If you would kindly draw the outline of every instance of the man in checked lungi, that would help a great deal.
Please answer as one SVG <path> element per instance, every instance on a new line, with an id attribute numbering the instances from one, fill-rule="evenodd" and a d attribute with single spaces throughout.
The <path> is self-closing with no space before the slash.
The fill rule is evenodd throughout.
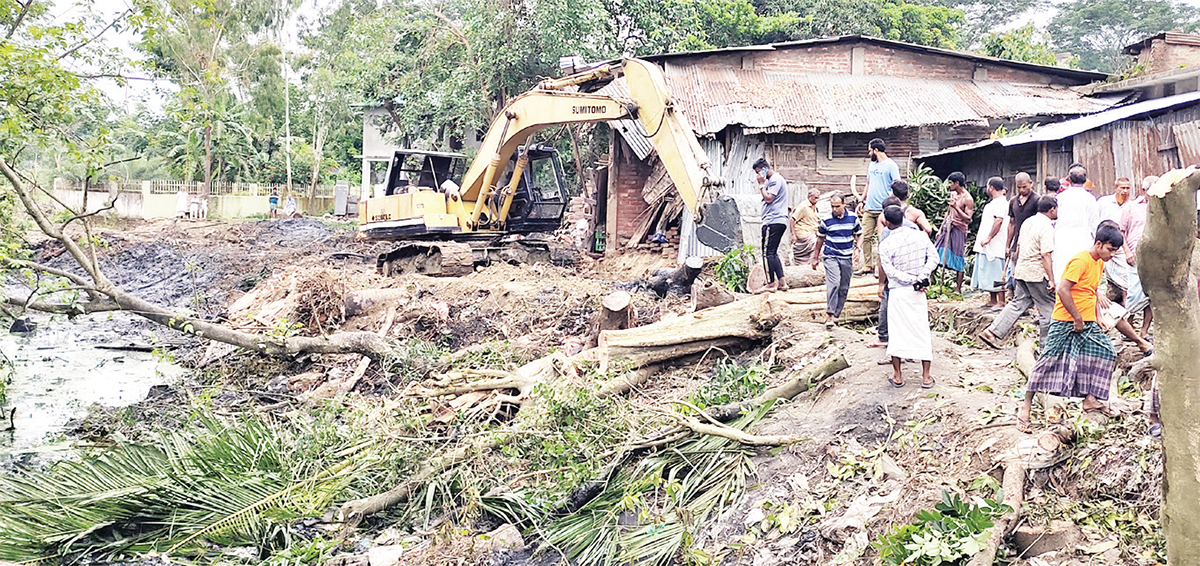
<path id="1" fill-rule="evenodd" d="M 1108 416 L 1118 415 L 1106 405 L 1116 358 L 1116 351 L 1098 322 L 1100 309 L 1107 307 L 1108 300 L 1096 293 L 1103 274 L 1104 262 L 1111 259 L 1122 246 L 1124 239 L 1119 229 L 1110 225 L 1101 225 L 1096 231 L 1093 245 L 1070 258 L 1057 285 L 1057 299 L 1046 343 L 1028 381 L 1026 395 L 1017 415 L 1017 427 L 1020 432 L 1032 432 L 1030 421 L 1033 396 L 1040 392 L 1062 397 L 1083 398 L 1082 407 L 1083 412 L 1098 412 Z"/>

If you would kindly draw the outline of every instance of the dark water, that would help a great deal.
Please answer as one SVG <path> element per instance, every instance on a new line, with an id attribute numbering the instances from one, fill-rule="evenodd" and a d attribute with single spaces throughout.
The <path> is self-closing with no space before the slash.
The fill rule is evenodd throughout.
<path id="1" fill-rule="evenodd" d="M 69 448 L 69 442 L 61 442 L 61 434 L 69 421 L 85 416 L 93 404 L 112 407 L 126 406 L 144 399 L 152 385 L 176 383 L 183 370 L 174 364 L 156 359 L 153 353 L 103 349 L 96 346 L 113 344 L 148 343 L 149 338 L 126 323 L 125 315 L 96 314 L 69 320 L 63 318 L 35 317 L 36 331 L 23 335 L 9 333 L 7 326 L 0 330 L 0 351 L 11 363 L 11 370 L 0 370 L 0 378 L 8 378 L 7 399 L 3 404 L 0 428 L 8 427 L 8 415 L 15 408 L 10 430 L 0 433 L 0 463 L 28 454 L 52 452 Z"/>

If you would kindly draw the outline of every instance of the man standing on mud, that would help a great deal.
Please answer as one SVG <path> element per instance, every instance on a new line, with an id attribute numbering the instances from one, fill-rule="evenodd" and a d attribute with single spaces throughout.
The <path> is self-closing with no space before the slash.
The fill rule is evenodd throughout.
<path id="1" fill-rule="evenodd" d="M 991 325 L 980 334 L 981 340 L 995 348 L 999 347 L 998 343 L 1009 333 L 1019 317 L 1032 305 L 1038 307 L 1040 344 L 1046 344 L 1052 315 L 1055 305 L 1052 260 L 1054 241 L 1053 221 L 1057 218 L 1057 199 L 1050 195 L 1031 199 L 1036 202 L 1038 214 L 1024 221 L 1019 235 L 1018 254 L 1013 271 L 1015 282 L 1014 298 L 1004 308 Z"/>
<path id="2" fill-rule="evenodd" d="M 874 138 L 869 143 L 868 155 L 871 161 L 868 167 L 868 186 L 863 205 L 863 233 L 861 246 L 863 250 L 863 273 L 873 272 L 876 264 L 876 246 L 880 230 L 879 221 L 883 200 L 892 195 L 891 186 L 900 176 L 898 167 L 894 160 L 890 159 L 885 152 L 886 144 L 881 138 Z"/>
<path id="3" fill-rule="evenodd" d="M 862 228 L 857 217 L 846 209 L 842 195 L 836 193 L 830 199 L 832 212 L 832 216 L 819 222 L 817 246 L 821 253 L 815 254 L 810 264 L 813 270 L 817 269 L 818 260 L 822 260 L 825 271 L 825 279 L 827 290 L 827 315 L 824 323 L 827 328 L 833 328 L 834 320 L 841 314 L 848 294 L 853 268 L 853 261 L 859 256 L 858 237 L 862 232 Z"/>
<path id="4" fill-rule="evenodd" d="M 974 199 L 966 187 L 966 179 L 962 172 L 953 172 L 947 178 L 951 191 L 949 204 L 935 243 L 941 265 L 956 272 L 956 293 L 962 294 L 963 275 L 965 268 L 965 248 L 968 228 L 974 212 Z"/>
<path id="5" fill-rule="evenodd" d="M 1083 397 L 1082 411 L 1097 412 L 1112 417 L 1118 414 L 1104 403 L 1108 399 L 1117 352 L 1098 322 L 1100 310 L 1109 302 L 1097 293 L 1105 261 L 1111 259 L 1124 243 L 1124 238 L 1115 226 L 1103 225 L 1098 228 L 1091 248 L 1077 253 L 1067 262 L 1057 286 L 1057 299 L 1048 336 L 1029 379 L 1024 400 L 1017 413 L 1017 427 L 1020 432 L 1032 432 L 1030 421 L 1033 396 L 1039 392 L 1064 397 Z"/>
<path id="6" fill-rule="evenodd" d="M 889 332 L 887 355 L 891 357 L 893 373 L 888 379 L 893 387 L 902 387 L 904 383 L 901 367 L 903 358 L 922 360 L 922 388 L 931 388 L 936 384 L 930 373 L 932 356 L 932 338 L 929 326 L 927 301 L 925 293 L 929 277 L 938 264 L 937 251 L 924 233 L 918 230 L 902 229 L 905 218 L 900 206 L 889 206 L 883 210 L 884 225 L 893 232 L 879 245 L 880 264 L 888 282 L 887 296 L 889 303 L 887 315 Z"/>
<path id="7" fill-rule="evenodd" d="M 759 187 L 762 200 L 762 243 L 768 283 L 762 291 L 769 292 L 786 288 L 782 263 L 778 256 L 778 248 L 788 224 L 788 207 L 787 182 L 782 175 L 772 169 L 765 158 L 759 158 L 753 165 L 754 171 L 766 180 L 765 184 Z"/>

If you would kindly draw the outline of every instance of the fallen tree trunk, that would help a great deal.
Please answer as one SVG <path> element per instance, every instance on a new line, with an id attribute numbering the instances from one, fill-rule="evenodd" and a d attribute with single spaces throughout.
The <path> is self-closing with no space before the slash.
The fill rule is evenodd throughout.
<path id="1" fill-rule="evenodd" d="M 1024 486 L 1028 471 L 1047 468 L 1064 460 L 1069 456 L 1068 445 L 1075 440 L 1077 433 L 1072 424 L 1064 423 L 1052 427 L 1034 439 L 1025 439 L 1011 450 L 1003 454 L 1000 459 L 1004 466 L 1002 486 L 1004 496 L 1003 503 L 1011 508 L 994 522 L 987 545 L 972 557 L 967 566 L 992 566 L 999 548 L 1005 539 L 1016 527 L 1020 517 L 1024 494 Z"/>
<path id="2" fill-rule="evenodd" d="M 90 298 L 85 309 L 108 310 L 110 302 L 123 310 L 184 333 L 237 346 L 249 350 L 275 356 L 294 356 L 310 353 L 358 353 L 377 359 L 387 356 L 391 350 L 390 343 L 378 335 L 368 332 L 341 333 L 318 337 L 279 337 L 241 332 L 166 308 L 138 297 L 117 286 L 100 270 L 92 239 L 88 238 L 84 240 L 89 247 L 86 251 L 79 241 L 67 235 L 53 224 L 38 205 L 22 179 L 5 161 L 0 160 L 0 173 L 7 179 L 26 211 L 43 233 L 61 244 L 87 277 L 24 260 L 7 260 L 6 267 L 18 261 L 21 267 L 67 279 L 88 294 Z M 91 231 L 84 219 L 85 230 Z"/>
<path id="3" fill-rule="evenodd" d="M 968 566 L 992 566 L 999 548 L 1005 538 L 1016 525 L 1019 517 L 1024 494 L 1024 485 L 1027 475 L 1027 467 L 1022 463 L 1014 461 L 1006 464 L 1004 470 L 1002 485 L 1004 496 L 1003 503 L 1012 509 L 995 521 L 986 547 L 970 559 Z"/>
<path id="4" fill-rule="evenodd" d="M 600 332 L 598 351 L 602 369 L 606 369 L 611 363 L 622 362 L 637 367 L 715 348 L 723 348 L 741 343 L 763 340 L 770 336 L 771 330 L 784 318 L 809 322 L 823 321 L 826 309 L 825 296 L 801 290 L 796 290 L 749 297 L 735 302 L 660 321 L 646 326 L 625 330 Z M 855 292 L 847 301 L 842 320 L 863 320 L 878 314 L 878 297 L 875 293 Z"/>

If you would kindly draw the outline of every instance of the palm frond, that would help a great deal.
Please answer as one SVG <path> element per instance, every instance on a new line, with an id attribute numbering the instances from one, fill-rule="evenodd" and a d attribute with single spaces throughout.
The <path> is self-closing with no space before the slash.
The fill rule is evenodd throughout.
<path id="1" fill-rule="evenodd" d="M 643 460 L 628 470 L 621 473 L 607 489 L 577 512 L 552 522 L 543 529 L 545 541 L 540 551 L 556 550 L 581 566 L 598 566 L 615 563 L 628 563 L 665 565 L 675 562 L 691 532 L 726 509 L 744 493 L 748 478 L 755 473 L 748 449 L 728 439 L 712 436 L 694 436 L 672 448 Z M 664 502 L 662 512 L 636 525 L 622 525 L 622 515 L 641 514 L 630 503 L 654 501 Z M 768 404 L 744 415 L 729 425 L 744 431 L 756 423 L 772 408 Z"/>
<path id="2" fill-rule="evenodd" d="M 298 515 L 319 513 L 350 483 L 354 470 L 369 459 L 369 451 L 356 451 L 348 458 L 331 457 L 332 463 L 288 461 L 286 448 L 291 435 L 256 418 L 229 423 L 211 419 L 200 419 L 200 425 L 186 431 L 160 434 L 143 443 L 129 443 L 73 461 L 60 462 L 44 472 L 0 477 L 0 560 L 24 561 L 46 557 L 91 553 L 112 557 L 124 552 L 164 551 L 203 551 L 202 541 L 230 544 L 259 544 L 274 531 L 279 523 Z"/>

